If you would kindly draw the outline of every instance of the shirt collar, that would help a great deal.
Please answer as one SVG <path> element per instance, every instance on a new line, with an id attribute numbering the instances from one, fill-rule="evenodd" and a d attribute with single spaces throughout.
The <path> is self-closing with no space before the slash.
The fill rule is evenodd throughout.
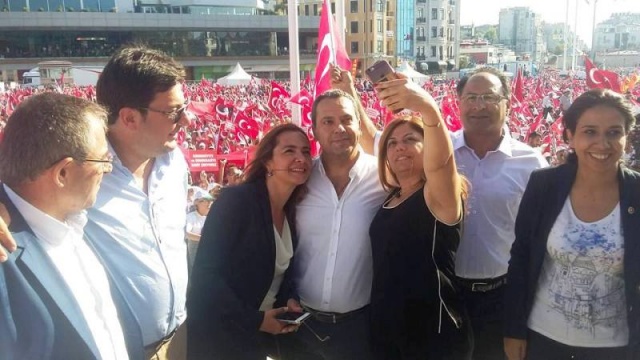
<path id="1" fill-rule="evenodd" d="M 356 161 L 349 171 L 349 177 L 353 179 L 360 173 L 360 169 L 362 169 L 364 165 L 364 161 L 363 159 L 366 155 L 360 147 L 359 147 Z M 326 172 L 321 155 L 316 160 L 318 164 L 318 169 L 322 175 L 326 176 Z"/>
<path id="2" fill-rule="evenodd" d="M 508 157 L 512 157 L 512 153 L 511 142 L 512 138 L 509 132 L 505 128 L 502 133 L 504 134 L 498 147 L 495 151 L 501 152 L 508 156 Z M 456 151 L 461 148 L 464 147 L 468 148 L 470 151 L 474 151 L 467 144 L 464 136 L 464 130 L 460 130 L 452 135 L 452 143 L 454 151 Z"/>
<path id="3" fill-rule="evenodd" d="M 69 238 L 69 233 L 74 232 L 82 234 L 87 221 L 86 210 L 70 215 L 63 223 L 40 210 L 22 198 L 9 187 L 5 184 L 2 184 L 9 198 L 23 217 L 38 239 L 45 241 L 53 246 L 60 245 L 65 239 Z"/>

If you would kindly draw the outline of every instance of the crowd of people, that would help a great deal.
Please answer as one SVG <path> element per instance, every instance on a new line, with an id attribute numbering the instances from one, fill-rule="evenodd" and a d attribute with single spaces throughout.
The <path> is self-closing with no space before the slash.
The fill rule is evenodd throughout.
<path id="1" fill-rule="evenodd" d="M 326 360 L 343 359 L 636 359 L 640 357 L 640 262 L 636 261 L 639 235 L 640 175 L 622 162 L 633 127 L 636 87 L 624 95 L 602 89 L 587 89 L 583 82 L 544 73 L 537 78 L 520 77 L 513 85 L 501 71 L 490 67 L 478 68 L 459 81 L 430 82 L 421 87 L 399 72 L 376 84 L 354 79 L 350 72 L 331 66 L 331 89 L 317 96 L 302 127 L 290 124 L 288 104 L 273 100 L 274 82 L 254 82 L 248 86 L 225 88 L 204 81 L 186 86 L 184 67 L 164 53 L 140 45 L 118 49 L 105 67 L 96 87 L 14 90 L 1 94 L 3 134 L 0 149 L 0 355 L 4 359 L 292 359 Z M 219 174 L 190 173 L 181 149 L 203 147 L 220 154 L 251 145 L 256 150 L 244 170 L 225 162 Z M 312 84 L 306 80 L 302 87 L 311 92 Z"/>

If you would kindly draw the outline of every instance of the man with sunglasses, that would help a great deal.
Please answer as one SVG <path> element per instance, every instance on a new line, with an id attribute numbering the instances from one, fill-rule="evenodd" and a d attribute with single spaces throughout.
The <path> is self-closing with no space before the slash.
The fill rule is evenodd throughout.
<path id="1" fill-rule="evenodd" d="M 141 46 L 128 46 L 119 50 L 111 57 L 100 76 L 96 90 L 98 102 L 108 109 L 108 135 L 109 149 L 114 155 L 112 172 L 104 176 L 94 207 L 88 210 L 88 222 L 84 229 L 87 238 L 103 259 L 107 270 L 122 293 L 126 302 L 132 309 L 141 330 L 147 359 L 184 359 L 186 355 L 186 334 L 181 326 L 186 319 L 187 249 L 184 239 L 186 222 L 187 190 L 187 164 L 177 144 L 178 132 L 189 123 L 182 87 L 185 75 L 184 68 L 164 53 Z M 0 242 L 12 250 L 11 242 L 1 240 L 8 237 L 0 232 Z"/>
<path id="2" fill-rule="evenodd" d="M 107 114 L 105 109 L 94 103 L 71 96 L 48 92 L 36 95 L 24 101 L 12 115 L 6 129 L 6 137 L 0 144 L 0 200 L 6 207 L 12 219 L 10 230 L 19 246 L 5 263 L 0 264 L 0 359 L 142 359 L 144 355 L 141 332 L 131 309 L 101 260 L 101 254 L 85 241 L 83 230 L 87 219 L 86 209 L 94 204 L 101 181 L 112 169 L 110 154 L 105 136 Z"/>
<path id="3" fill-rule="evenodd" d="M 455 159 L 458 169 L 471 183 L 471 190 L 467 200 L 461 241 L 457 251 L 455 266 L 474 334 L 473 360 L 503 359 L 502 310 L 504 287 L 511 246 L 514 240 L 514 227 L 520 201 L 525 189 L 531 172 L 536 169 L 547 166 L 546 160 L 529 146 L 512 138 L 505 125 L 508 116 L 510 103 L 510 87 L 504 74 L 496 69 L 487 67 L 479 69 L 460 81 L 457 88 L 463 130 L 452 135 Z"/>

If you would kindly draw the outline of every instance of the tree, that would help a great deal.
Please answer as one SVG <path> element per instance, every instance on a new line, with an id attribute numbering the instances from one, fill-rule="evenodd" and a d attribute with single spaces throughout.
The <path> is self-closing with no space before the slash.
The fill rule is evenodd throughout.
<path id="1" fill-rule="evenodd" d="M 485 39 L 491 43 L 496 43 L 497 37 L 497 32 L 495 27 L 490 27 L 484 34 L 484 39 Z"/>

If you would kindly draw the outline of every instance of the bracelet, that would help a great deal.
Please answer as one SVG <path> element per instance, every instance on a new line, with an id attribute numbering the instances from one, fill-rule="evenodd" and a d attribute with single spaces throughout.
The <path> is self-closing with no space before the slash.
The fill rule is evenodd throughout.
<path id="1" fill-rule="evenodd" d="M 435 124 L 431 125 L 432 124 L 427 124 L 423 122 L 423 126 L 427 128 L 437 128 L 441 127 L 441 121 L 439 121 Z"/>

